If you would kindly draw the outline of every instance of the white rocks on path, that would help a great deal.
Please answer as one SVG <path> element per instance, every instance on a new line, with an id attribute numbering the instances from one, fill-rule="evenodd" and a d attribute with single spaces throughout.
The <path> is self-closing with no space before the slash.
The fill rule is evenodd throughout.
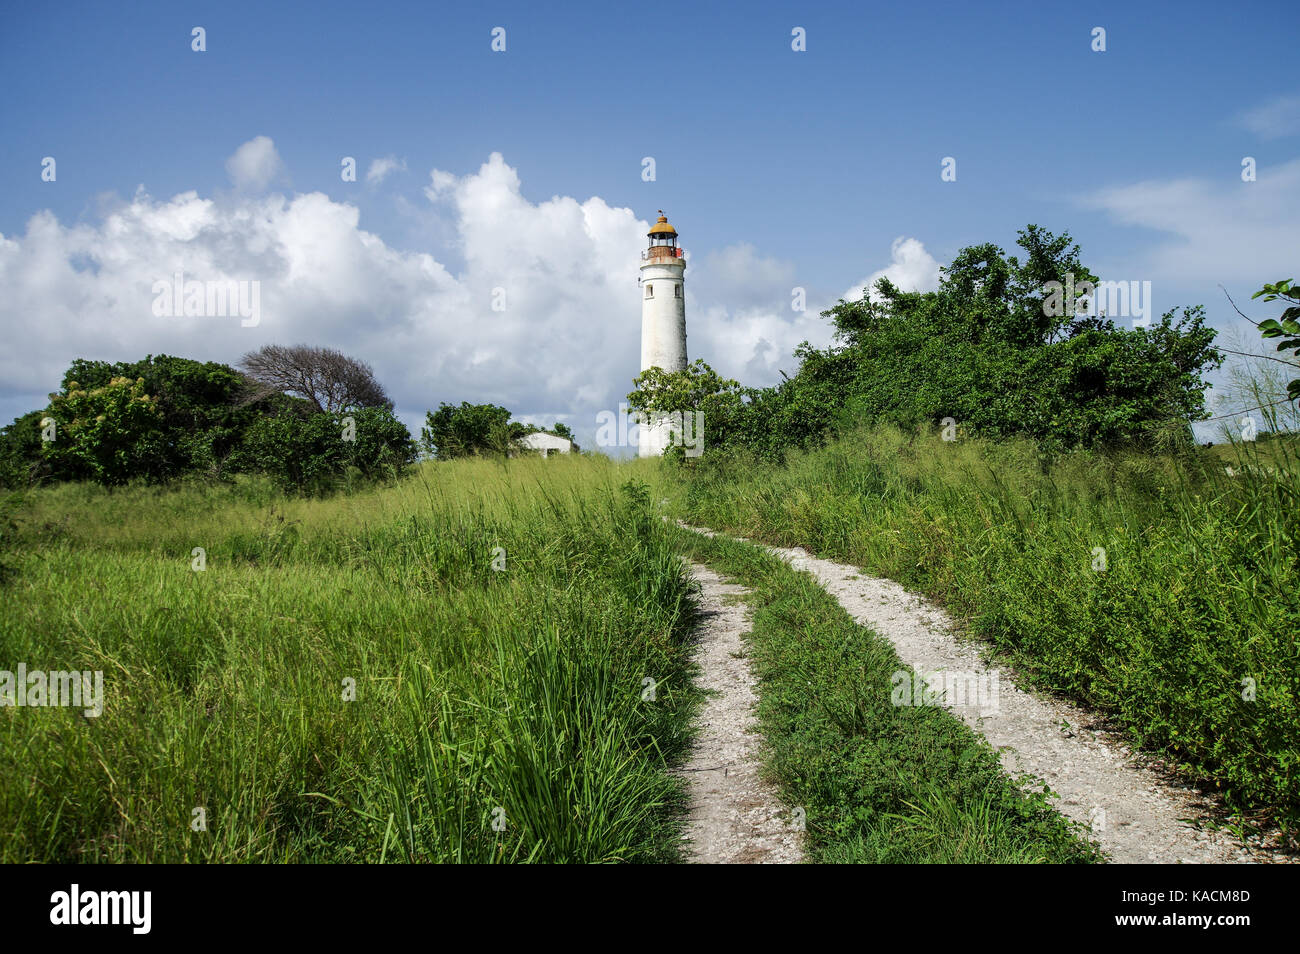
<path id="1" fill-rule="evenodd" d="M 757 734 L 755 680 L 750 670 L 744 636 L 750 629 L 746 607 L 733 597 L 747 592 L 742 586 L 728 583 L 707 567 L 691 565 L 692 578 L 700 585 L 700 608 L 703 618 L 697 630 L 698 651 L 695 660 L 702 670 L 696 684 L 707 693 L 697 717 L 700 728 L 690 759 L 678 772 L 689 781 L 690 801 L 687 860 L 693 863 L 797 863 L 802 861 L 801 836 L 791 811 L 781 803 L 774 786 L 760 776 L 761 737 Z"/>

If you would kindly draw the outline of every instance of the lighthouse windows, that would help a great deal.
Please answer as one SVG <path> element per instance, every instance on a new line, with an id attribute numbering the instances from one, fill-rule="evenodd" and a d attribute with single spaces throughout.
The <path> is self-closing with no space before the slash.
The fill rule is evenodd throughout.
<path id="1" fill-rule="evenodd" d="M 679 298 L 679 299 L 683 297 L 683 289 L 681 284 L 675 283 L 674 288 L 675 298 Z"/>
<path id="2" fill-rule="evenodd" d="M 654 297 L 653 292 L 653 285 L 648 282 L 645 286 L 645 298 L 650 299 Z"/>

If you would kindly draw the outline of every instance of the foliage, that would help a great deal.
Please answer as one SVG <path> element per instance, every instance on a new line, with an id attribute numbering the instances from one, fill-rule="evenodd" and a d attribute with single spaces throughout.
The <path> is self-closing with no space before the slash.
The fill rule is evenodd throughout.
<path id="1" fill-rule="evenodd" d="M 404 425 L 385 407 L 369 407 L 355 410 L 348 414 L 320 413 L 267 415 L 258 418 L 249 428 L 233 463 L 236 470 L 269 474 L 283 488 L 314 492 L 332 490 L 340 477 L 352 475 L 366 480 L 394 474 L 416 459 L 416 447 Z"/>
<path id="2" fill-rule="evenodd" d="M 409 434 L 386 405 L 358 408 L 350 415 L 356 422 L 355 439 L 342 440 L 344 415 L 318 412 L 308 400 L 279 393 L 260 393 L 240 371 L 219 363 L 152 354 L 138 363 L 74 359 L 48 409 L 28 413 L 0 432 L 0 483 L 14 489 L 44 480 L 90 479 L 110 486 L 136 480 L 154 484 L 192 475 L 227 479 L 240 472 L 271 473 L 282 486 L 318 491 L 349 475 L 373 479 L 412 461 L 415 452 Z M 53 440 L 43 441 L 42 420 L 53 421 Z"/>
<path id="3" fill-rule="evenodd" d="M 682 370 L 670 372 L 658 367 L 652 367 L 642 372 L 634 381 L 634 389 L 627 397 L 630 409 L 650 419 L 675 412 L 699 413 L 702 417 L 702 438 L 705 446 L 722 444 L 731 439 L 737 420 L 743 415 L 745 390 L 734 380 L 724 379 L 702 360 L 697 359 L 692 365 Z M 681 457 L 682 449 L 679 444 L 669 444 L 664 453 Z"/>
<path id="4" fill-rule="evenodd" d="M 47 416 L 45 410 L 34 410 L 17 418 L 10 424 L 0 430 L 0 488 L 23 488 L 35 483 L 49 473 L 49 464 L 42 453 L 42 422 Z"/>
<path id="5" fill-rule="evenodd" d="M 54 471 L 78 477 L 86 477 L 106 485 L 122 484 L 144 472 L 155 472 L 165 466 L 168 443 L 157 398 L 146 393 L 142 378 L 131 379 L 123 376 L 110 378 L 108 382 L 98 387 L 83 387 L 78 381 L 68 381 L 66 393 L 53 396 L 47 415 L 55 424 L 55 439 L 42 442 L 42 449 Z"/>
<path id="6" fill-rule="evenodd" d="M 647 499 L 614 491 L 621 478 L 609 460 L 567 456 L 556 461 L 522 460 L 508 470 L 476 459 L 423 467 L 417 478 L 324 499 L 282 496 L 262 477 L 107 490 L 85 482 L 36 488 L 18 518 L 24 538 L 0 623 L 0 657 L 41 669 L 104 671 L 103 714 L 93 719 L 70 707 L 4 711 L 0 745 L 21 757 L 21 770 L 0 772 L 0 863 L 591 862 L 678 860 L 685 807 L 681 779 L 670 771 L 685 751 L 696 693 L 689 684 L 689 582 L 666 526 L 647 512 Z M 189 825 L 191 806 L 206 806 L 208 831 L 195 834 Z M 192 547 L 206 547 L 206 570 L 192 570 Z M 648 675 L 657 681 L 653 700 L 642 698 Z"/>
<path id="7" fill-rule="evenodd" d="M 1147 327 L 1120 328 L 1109 318 L 1087 315 L 1085 284 L 1096 282 L 1067 233 L 1057 236 L 1032 224 L 1018 235 L 1024 261 L 989 243 L 962 250 L 945 270 L 937 292 L 903 292 L 884 277 L 858 301 L 841 301 L 823 314 L 834 323 L 837 344 L 818 350 L 806 342 L 798 349 L 799 371 L 776 387 L 747 392 L 743 409 L 729 424 L 725 442 L 747 446 L 762 458 L 779 460 L 788 448 L 814 446 L 835 429 L 871 422 L 908 428 L 951 420 L 966 433 L 999 438 L 1025 435 L 1053 453 L 1078 447 L 1191 445 L 1190 422 L 1205 418 L 1203 373 L 1222 362 L 1200 307 L 1168 312 Z M 1066 308 L 1060 288 L 1081 290 Z"/>
<path id="8" fill-rule="evenodd" d="M 1278 352 L 1300 352 L 1300 286 L 1293 286 L 1289 278 L 1265 286 L 1251 298 L 1262 298 L 1265 302 L 1280 299 L 1291 303 L 1283 312 L 1279 319 L 1267 319 L 1259 323 L 1259 329 L 1265 339 L 1283 338 L 1275 347 Z M 1287 397 L 1294 402 L 1300 400 L 1300 377 L 1287 382 Z"/>
<path id="9" fill-rule="evenodd" d="M 122 467 L 122 477 L 157 482 L 196 472 L 221 477 L 227 473 L 227 463 L 248 424 L 268 408 L 268 402 L 248 402 L 246 381 L 240 373 L 222 364 L 161 355 L 151 356 L 136 362 L 110 362 L 75 359 L 63 377 L 60 395 L 52 395 L 51 416 L 58 420 L 57 404 L 74 390 L 93 391 L 106 387 L 114 379 L 139 380 L 157 410 L 157 420 L 150 423 L 151 438 L 141 435 L 129 464 Z M 72 436 L 60 431 L 58 437 L 76 441 L 80 446 L 53 447 L 42 473 L 55 479 L 94 478 L 94 474 L 77 465 L 78 458 L 106 453 L 111 449 L 91 446 L 100 436 L 87 431 Z M 47 412 L 34 412 L 38 420 Z"/>
<path id="10" fill-rule="evenodd" d="M 474 405 L 464 401 L 458 406 L 442 402 L 436 412 L 426 412 L 426 423 L 422 430 L 422 443 L 425 449 L 439 460 L 445 460 L 491 453 L 505 455 L 512 437 L 509 409 L 493 404 Z"/>
<path id="11" fill-rule="evenodd" d="M 573 433 L 565 424 L 557 423 L 550 430 L 511 420 L 511 411 L 499 405 L 462 403 L 458 406 L 443 401 L 436 412 L 426 412 L 426 421 L 421 433 L 421 446 L 438 460 L 448 460 L 463 457 L 487 455 L 501 457 L 517 452 L 522 438 L 533 433 L 549 433 L 573 441 Z M 572 451 L 579 451 L 579 447 L 574 441 Z"/>
<path id="12" fill-rule="evenodd" d="M 859 429 L 810 452 L 789 454 L 784 467 L 758 467 L 743 449 L 708 457 L 681 487 L 686 517 L 692 522 L 841 560 L 934 596 L 1011 661 L 1021 677 L 1106 712 L 1136 742 L 1221 792 L 1234 810 L 1271 816 L 1293 831 L 1300 820 L 1300 651 L 1294 635 L 1300 627 L 1300 514 L 1293 504 L 1300 491 L 1300 459 L 1289 437 L 1177 455 L 1074 451 L 1048 463 L 1029 441 L 944 440 L 933 429 L 910 433 L 880 427 Z"/>

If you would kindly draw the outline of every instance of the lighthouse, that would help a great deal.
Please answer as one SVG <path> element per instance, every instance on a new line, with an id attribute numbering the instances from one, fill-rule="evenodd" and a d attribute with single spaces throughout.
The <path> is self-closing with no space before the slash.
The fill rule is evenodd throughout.
<path id="1" fill-rule="evenodd" d="M 641 371 L 657 367 L 669 372 L 685 370 L 687 363 L 684 288 L 685 263 L 682 250 L 677 244 L 678 234 L 660 210 L 659 218 L 648 233 L 649 245 L 641 254 L 640 275 L 642 310 Z M 668 423 L 662 419 L 643 423 L 638 429 L 639 438 L 638 453 L 641 457 L 660 456 L 671 439 Z"/>

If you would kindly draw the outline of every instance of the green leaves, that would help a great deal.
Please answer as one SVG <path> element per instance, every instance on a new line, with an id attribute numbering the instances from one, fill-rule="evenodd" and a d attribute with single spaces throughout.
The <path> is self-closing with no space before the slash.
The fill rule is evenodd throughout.
<path id="1" fill-rule="evenodd" d="M 518 436 L 510 433 L 510 412 L 507 408 L 492 404 L 473 405 L 463 401 L 459 406 L 443 402 L 436 412 L 426 412 L 426 426 L 422 429 L 422 442 L 426 449 L 442 460 L 493 452 L 505 453 L 510 437 Z"/>
<path id="2" fill-rule="evenodd" d="M 654 366 L 641 373 L 634 381 L 634 390 L 626 396 L 631 410 L 652 414 L 676 412 L 702 412 L 706 431 L 703 438 L 707 446 L 717 446 L 735 437 L 735 425 L 743 412 L 745 391 L 736 380 L 722 378 L 705 362 L 697 359 L 691 366 L 680 371 L 669 372 Z"/>
<path id="3" fill-rule="evenodd" d="M 1271 284 L 1266 284 L 1263 288 L 1252 295 L 1252 300 L 1262 297 L 1264 301 L 1272 301 L 1279 297 L 1293 297 L 1300 289 L 1293 292 L 1290 279 L 1285 279 Z"/>
<path id="4" fill-rule="evenodd" d="M 163 453 L 164 437 L 158 398 L 145 392 L 143 378 L 113 377 L 102 387 L 84 388 L 72 380 L 66 393 L 54 396 L 47 414 L 54 423 L 54 439 L 42 443 L 43 454 L 59 469 L 91 478 L 105 485 L 122 484 L 137 476 Z"/>
<path id="5" fill-rule="evenodd" d="M 1205 372 L 1223 361 L 1199 307 L 1171 311 L 1145 329 L 1122 328 L 1107 319 L 1079 315 L 1075 306 L 1053 313 L 1044 287 L 1053 281 L 1071 290 L 1098 279 L 1081 262 L 1079 248 L 1070 237 L 1030 225 L 1017 236 L 1024 261 L 989 243 L 964 249 L 951 261 L 936 292 L 903 292 L 887 280 L 878 282 L 872 294 L 857 301 L 842 301 L 822 314 L 834 323 L 838 345 L 819 351 L 806 343 L 796 351 L 800 371 L 775 388 L 745 390 L 724 439 L 776 459 L 788 448 L 815 445 L 829 432 L 867 421 L 909 428 L 953 418 L 966 432 L 998 438 L 1026 434 L 1050 451 L 1125 443 L 1148 444 L 1191 440 L 1189 422 L 1204 418 Z M 654 378 L 655 401 L 679 400 L 670 381 Z"/>
<path id="6" fill-rule="evenodd" d="M 319 492 L 331 489 L 339 479 L 352 472 L 366 479 L 377 479 L 414 461 L 416 448 L 407 429 L 386 407 L 366 407 L 344 414 L 324 412 L 303 417 L 296 415 L 262 416 L 250 427 L 233 461 L 236 469 L 270 474 L 282 488 L 296 491 Z"/>
<path id="7" fill-rule="evenodd" d="M 1280 299 L 1295 303 L 1285 309 L 1279 319 L 1265 319 L 1257 324 L 1263 339 L 1283 338 L 1274 349 L 1279 352 L 1300 352 L 1300 286 L 1293 286 L 1288 278 L 1280 281 L 1268 284 L 1252 295 L 1252 299 L 1261 299 L 1266 302 Z M 1292 401 L 1300 400 L 1300 377 L 1289 382 L 1287 386 L 1287 398 Z"/>

